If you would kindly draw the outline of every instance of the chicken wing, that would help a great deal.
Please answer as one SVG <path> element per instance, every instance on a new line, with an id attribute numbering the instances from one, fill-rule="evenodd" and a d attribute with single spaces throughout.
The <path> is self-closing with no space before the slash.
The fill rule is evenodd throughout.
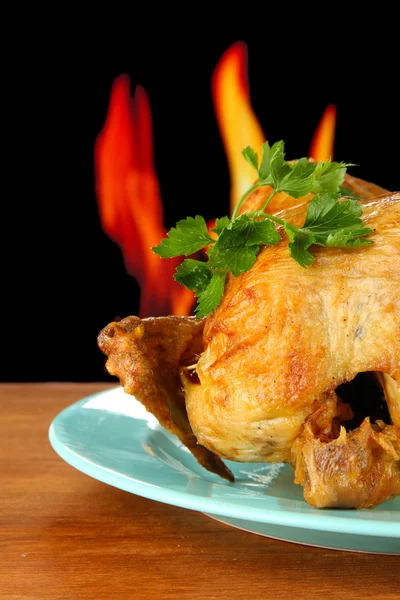
<path id="1" fill-rule="evenodd" d="M 197 361 L 203 349 L 202 334 L 204 323 L 191 317 L 165 317 L 142 319 L 132 316 L 117 322 L 112 322 L 99 333 L 98 342 L 100 348 L 108 357 L 106 366 L 110 374 L 118 377 L 126 393 L 135 395 L 158 420 L 161 425 L 175 435 L 189 448 L 201 465 L 227 479 L 233 481 L 233 475 L 220 458 L 198 443 L 193 433 L 187 417 L 185 402 L 179 377 L 180 369 Z"/>

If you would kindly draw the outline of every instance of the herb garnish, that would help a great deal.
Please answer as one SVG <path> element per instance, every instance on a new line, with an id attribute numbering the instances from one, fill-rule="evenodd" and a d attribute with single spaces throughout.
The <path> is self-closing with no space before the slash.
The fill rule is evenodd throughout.
<path id="1" fill-rule="evenodd" d="M 204 218 L 199 215 L 181 220 L 152 251 L 164 258 L 180 256 L 189 256 L 207 247 L 208 261 L 201 261 L 190 258 L 183 261 L 176 270 L 175 280 L 195 293 L 198 301 L 195 311 L 198 318 L 206 316 L 218 306 L 223 294 L 227 274 L 238 275 L 249 270 L 254 263 L 261 246 L 277 244 L 282 238 L 275 228 L 276 223 L 282 225 L 290 241 L 288 245 L 290 256 L 303 267 L 311 266 L 315 258 L 308 249 L 314 244 L 327 247 L 356 248 L 373 242 L 364 238 L 373 231 L 365 226 L 361 219 L 362 207 L 355 199 L 338 200 L 343 196 L 352 197 L 351 192 L 342 186 L 347 167 L 352 165 L 329 160 L 315 163 L 303 158 L 294 163 L 285 162 L 284 141 L 279 141 L 271 146 L 266 141 L 262 147 L 262 154 L 260 163 L 257 153 L 250 147 L 245 148 L 242 153 L 246 161 L 250 163 L 259 176 L 256 183 L 244 194 L 235 207 L 231 218 L 226 216 L 216 220 L 215 228 L 211 231 L 217 234 L 216 240 L 210 236 Z M 305 221 L 302 227 L 294 226 L 287 221 L 265 212 L 270 201 L 277 192 L 284 192 L 295 198 L 311 193 L 316 194 L 309 203 Z M 238 215 L 239 210 L 246 198 L 255 190 L 268 185 L 273 189 L 259 210 Z"/>

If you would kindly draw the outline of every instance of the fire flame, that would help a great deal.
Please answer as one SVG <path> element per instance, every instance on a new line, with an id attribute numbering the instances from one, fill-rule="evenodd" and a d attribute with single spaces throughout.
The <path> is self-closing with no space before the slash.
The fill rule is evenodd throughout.
<path id="1" fill-rule="evenodd" d="M 309 157 L 313 159 L 317 162 L 326 160 L 333 157 L 334 151 L 334 143 L 336 123 L 336 107 L 333 105 L 328 105 L 323 114 L 312 139 L 309 152 Z"/>
<path id="2" fill-rule="evenodd" d="M 216 118 L 228 161 L 231 183 L 230 206 L 231 213 L 240 198 L 254 183 L 255 175 L 253 168 L 243 160 L 241 152 L 249 144 L 261 157 L 261 147 L 266 138 L 251 105 L 248 79 L 247 56 L 247 45 L 242 42 L 236 42 L 221 57 L 214 71 L 212 78 L 212 94 Z"/>
<path id="3" fill-rule="evenodd" d="M 163 222 L 163 209 L 158 180 L 154 169 L 151 112 L 148 98 L 144 89 L 138 85 L 133 100 L 130 95 L 130 82 L 128 76 L 122 75 L 115 80 L 111 92 L 108 112 L 105 124 L 96 141 L 95 150 L 96 189 L 102 226 L 107 235 L 122 249 L 126 270 L 139 281 L 141 289 L 140 312 L 141 317 L 167 314 L 190 315 L 194 301 L 193 294 L 175 282 L 172 277 L 179 260 L 164 260 L 152 252 L 151 247 L 157 244 L 166 234 Z"/>
<path id="4" fill-rule="evenodd" d="M 147 95 L 143 87 L 137 86 L 133 99 L 131 97 L 129 76 L 123 74 L 113 82 L 106 121 L 95 143 L 95 161 L 96 191 L 101 222 L 104 232 L 121 248 L 127 272 L 137 279 L 141 288 L 140 316 L 191 315 L 194 304 L 194 295 L 174 281 L 173 274 L 181 259 L 162 259 L 150 250 L 167 234 L 163 222 L 163 205 L 158 181 L 154 166 L 151 110 Z M 225 52 L 218 63 L 212 77 L 212 93 L 215 113 L 228 161 L 231 180 L 231 211 L 244 192 L 254 183 L 254 170 L 242 159 L 241 150 L 250 144 L 261 156 L 261 147 L 266 138 L 251 105 L 247 73 L 247 46 L 242 42 L 237 42 Z M 331 104 L 325 111 L 312 140 L 309 155 L 313 160 L 325 160 L 333 156 L 336 110 Z M 214 221 L 210 221 L 209 227 L 214 226 Z"/>

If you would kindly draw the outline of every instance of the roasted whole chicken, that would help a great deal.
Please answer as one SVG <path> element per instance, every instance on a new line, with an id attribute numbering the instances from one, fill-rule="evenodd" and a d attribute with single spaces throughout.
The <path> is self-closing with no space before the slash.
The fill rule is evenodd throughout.
<path id="1" fill-rule="evenodd" d="M 317 507 L 371 508 L 400 494 L 400 194 L 388 192 L 372 184 L 347 176 L 346 185 L 362 195 L 363 213 L 367 225 L 373 229 L 373 245 L 356 249 L 317 248 L 312 267 L 304 269 L 289 257 L 285 235 L 279 245 L 263 247 L 250 271 L 229 278 L 221 304 L 209 317 L 199 320 L 191 317 L 127 318 L 110 324 L 101 331 L 98 338 L 99 347 L 108 357 L 106 365 L 109 373 L 118 377 L 127 393 L 132 394 L 187 446 L 203 466 L 230 480 L 232 475 L 221 459 L 243 462 L 288 462 L 295 469 L 295 482 L 303 486 L 306 501 Z M 372 387 L 380 392 L 385 411 L 367 411 L 361 397 L 361 417 L 342 390 L 345 384 L 356 379 L 362 372 Z M 309 198 L 293 199 L 277 194 L 273 211 L 296 225 L 303 222 Z M 256 210 L 264 201 L 263 190 L 258 190 L 243 204 L 242 211 Z"/>

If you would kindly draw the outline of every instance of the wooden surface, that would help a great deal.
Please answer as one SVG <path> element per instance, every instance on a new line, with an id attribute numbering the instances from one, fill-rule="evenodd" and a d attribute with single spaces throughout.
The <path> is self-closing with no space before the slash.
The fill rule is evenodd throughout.
<path id="1" fill-rule="evenodd" d="M 400 598 L 400 558 L 330 551 L 281 542 L 232 529 L 198 513 L 148 500 L 107 486 L 77 471 L 61 460 L 49 445 L 47 433 L 50 422 L 61 409 L 83 397 L 107 387 L 101 384 L 7 384 L 0 386 L 0 599 L 6 599 L 137 600 L 198 600 L 307 599 L 324 598 L 345 600 L 374 598 L 382 600 Z"/>

